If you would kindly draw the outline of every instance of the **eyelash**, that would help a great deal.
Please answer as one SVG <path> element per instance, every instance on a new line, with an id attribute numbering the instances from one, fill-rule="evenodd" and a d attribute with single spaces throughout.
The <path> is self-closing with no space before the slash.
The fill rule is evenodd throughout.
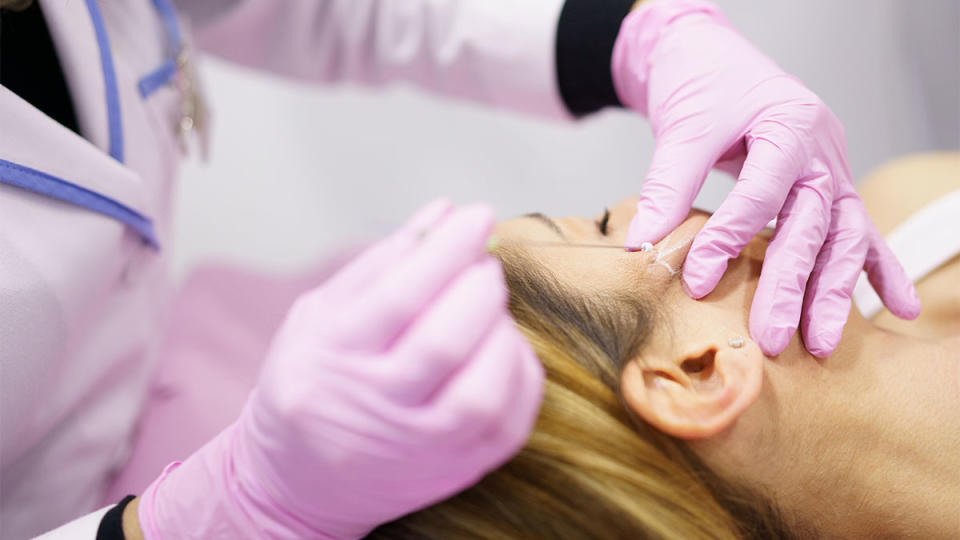
<path id="1" fill-rule="evenodd" d="M 600 221 L 597 222 L 598 229 L 602 235 L 606 236 L 608 232 L 608 226 L 610 215 L 609 209 L 604 208 L 604 214 Z"/>

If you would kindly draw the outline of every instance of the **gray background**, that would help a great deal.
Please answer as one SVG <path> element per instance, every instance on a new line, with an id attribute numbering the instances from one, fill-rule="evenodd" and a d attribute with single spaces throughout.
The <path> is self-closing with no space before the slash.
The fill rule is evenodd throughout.
<path id="1" fill-rule="evenodd" d="M 207 59 L 201 70 L 215 114 L 211 158 L 206 164 L 187 163 L 180 186 L 173 254 L 174 272 L 181 278 L 200 262 L 223 261 L 269 271 L 286 272 L 304 268 L 338 245 L 385 233 L 423 202 L 441 194 L 462 202 L 480 200 L 492 203 L 503 217 L 536 210 L 551 214 L 592 214 L 639 188 L 654 145 L 645 121 L 632 112 L 609 111 L 574 124 L 544 121 L 433 97 L 409 88 L 374 91 L 352 87 L 317 87 L 294 84 Z M 960 3 L 956 0 L 780 0 L 774 1 L 716 0 L 742 33 L 824 99 L 845 125 L 852 170 L 858 178 L 887 159 L 913 151 L 960 148 Z M 719 173 L 712 175 L 697 203 L 714 209 L 732 183 Z"/>

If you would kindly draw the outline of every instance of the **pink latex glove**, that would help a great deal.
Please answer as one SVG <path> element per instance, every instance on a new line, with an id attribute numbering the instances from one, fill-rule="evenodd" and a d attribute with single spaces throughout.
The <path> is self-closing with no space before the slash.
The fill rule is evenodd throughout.
<path id="1" fill-rule="evenodd" d="M 484 251 L 494 218 L 490 208 L 478 205 L 452 209 L 450 203 L 440 200 L 422 209 L 398 232 L 365 252 L 322 286 L 298 299 L 274 340 L 259 379 L 238 420 L 179 466 L 172 464 L 142 495 L 138 515 L 146 538 L 359 538 L 380 524 L 439 501 L 467 487 L 511 457 L 523 446 L 535 422 L 542 394 L 543 374 L 541 365 L 506 310 L 507 292 L 500 264 Z"/>
<path id="2" fill-rule="evenodd" d="M 793 76 L 788 75 L 741 36 L 711 3 L 693 0 L 654 1 L 633 11 L 624 21 L 614 47 L 611 70 L 617 94 L 623 103 L 649 117 L 657 145 L 626 240 L 630 247 L 660 240 L 687 216 L 709 170 L 714 166 L 740 176 L 733 190 L 694 240 L 683 268 L 683 284 L 693 298 L 705 297 L 717 285 L 729 262 L 773 217 L 778 219 L 775 235 L 769 246 L 750 313 L 750 332 L 766 355 L 780 354 L 800 324 L 806 348 L 817 357 L 826 357 L 837 347 L 849 312 L 854 287 L 863 268 L 886 306 L 899 317 L 914 318 L 919 314 L 919 300 L 909 279 L 868 217 L 851 179 L 842 125 L 824 103 Z"/>

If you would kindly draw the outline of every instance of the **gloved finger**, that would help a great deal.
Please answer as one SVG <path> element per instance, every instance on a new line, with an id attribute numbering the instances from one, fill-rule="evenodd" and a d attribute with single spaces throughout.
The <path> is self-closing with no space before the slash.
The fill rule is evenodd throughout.
<path id="1" fill-rule="evenodd" d="M 369 247 L 348 263 L 317 290 L 319 298 L 314 299 L 328 305 L 354 297 L 359 289 L 368 286 L 371 282 L 400 257 L 412 250 L 419 241 L 419 234 L 430 229 L 451 211 L 453 206 L 448 198 L 438 198 L 426 204 L 419 209 L 397 230 L 386 238 Z"/>
<path id="2" fill-rule="evenodd" d="M 430 234 L 423 237 L 413 250 L 401 257 L 381 262 L 389 271 L 382 272 L 349 303 L 339 318 L 331 324 L 326 333 L 331 342 L 349 350 L 381 351 L 393 342 L 457 275 L 487 255 L 485 249 L 494 221 L 494 212 L 489 206 L 476 204 L 457 208 L 437 223 Z"/>
<path id="3" fill-rule="evenodd" d="M 529 440 L 535 428 L 542 399 L 542 392 L 533 393 L 516 393 L 516 402 L 508 402 L 508 408 L 497 418 L 488 419 L 486 423 L 477 425 L 469 432 L 469 436 L 459 440 L 459 445 L 453 448 L 443 447 L 437 461 L 442 464 L 437 466 L 433 472 L 455 480 L 457 484 L 451 487 L 454 493 L 481 481 L 483 477 L 515 457 L 522 450 Z"/>
<path id="4" fill-rule="evenodd" d="M 453 207 L 453 203 L 447 197 L 440 197 L 429 202 L 417 210 L 400 228 L 399 232 L 416 236 L 428 233 L 435 224 L 444 216 L 450 212 Z"/>
<path id="5" fill-rule="evenodd" d="M 701 135 L 682 137 L 678 135 L 666 134 L 658 141 L 646 179 L 641 188 L 637 205 L 637 212 L 631 221 L 625 241 L 627 246 L 638 247 L 645 242 L 655 243 L 661 240 L 687 217 L 695 199 L 701 188 L 712 165 L 707 156 L 712 149 L 704 149 L 700 139 Z"/>
<path id="6" fill-rule="evenodd" d="M 684 286 L 693 298 L 701 298 L 713 290 L 726 270 L 729 259 L 736 257 L 747 243 L 772 219 L 778 215 L 795 181 L 801 173 L 799 164 L 794 159 L 784 155 L 779 147 L 765 139 L 756 139 L 753 143 L 735 186 L 726 199 L 696 236 L 684 263 L 683 276 Z M 829 219 L 829 204 L 820 210 L 813 204 L 816 200 L 806 195 L 796 209 L 800 219 L 826 223 Z M 826 182 L 816 179 L 813 183 L 813 189 L 824 191 Z"/>
<path id="7" fill-rule="evenodd" d="M 524 336 L 518 331 L 511 320 L 503 331 L 513 342 L 513 371 L 500 396 L 500 414 L 487 419 L 487 429 L 478 432 L 473 440 L 463 440 L 462 448 L 476 448 L 482 452 L 483 445 L 491 445 L 503 452 L 500 462 L 505 461 L 522 448 L 534 428 L 545 391 L 545 374 L 543 365 Z"/>
<path id="8" fill-rule="evenodd" d="M 474 351 L 490 332 L 492 326 L 505 316 L 507 293 L 500 264 L 494 258 L 488 257 L 459 275 L 399 339 L 394 348 L 397 358 L 405 361 L 382 366 L 387 383 L 384 388 L 397 399 L 408 404 L 419 403 L 431 396 L 456 371 L 469 361 Z"/>
<path id="9" fill-rule="evenodd" d="M 913 320 L 920 314 L 921 304 L 913 283 L 909 278 L 905 270 L 875 227 L 871 223 L 872 237 L 867 253 L 864 268 L 867 273 L 869 281 L 890 312 L 903 319 Z"/>
<path id="10" fill-rule="evenodd" d="M 523 446 L 533 430 L 543 393 L 543 369 L 526 342 L 518 333 L 509 319 L 505 317 L 480 349 L 482 361 L 473 362 L 458 373 L 454 383 L 444 387 L 430 403 L 411 411 L 406 417 L 414 417 L 408 430 L 423 438 L 415 443 L 417 448 L 430 448 L 433 458 L 428 467 L 420 468 L 416 486 L 432 486 L 429 496 L 441 499 L 468 487 L 515 455 Z"/>
<path id="11" fill-rule="evenodd" d="M 343 391 L 337 398 L 350 400 L 361 414 L 352 419 L 367 432 L 401 444 L 415 452 L 428 448 L 437 453 L 442 447 L 460 453 L 466 440 L 472 441 L 489 429 L 477 422 L 491 423 L 512 414 L 505 437 L 524 427 L 523 418 L 535 415 L 542 395 L 544 371 L 529 344 L 516 328 L 514 322 L 504 310 L 469 355 L 428 398 L 418 403 L 401 403 L 381 391 L 358 391 L 360 386 L 382 389 L 393 383 L 388 372 L 363 362 L 348 365 L 334 364 L 325 373 L 325 380 L 336 382 L 327 386 L 335 393 Z"/>
<path id="12" fill-rule="evenodd" d="M 425 442 L 458 451 L 472 445 L 485 445 L 486 458 L 491 465 L 520 448 L 529 434 L 537 414 L 543 391 L 543 368 L 529 344 L 517 329 L 511 318 L 504 314 L 472 356 L 424 406 L 418 424 L 430 427 L 424 431 Z M 483 439 L 495 431 L 497 436 L 488 440 Z"/>
<path id="13" fill-rule="evenodd" d="M 830 355 L 839 343 L 851 308 L 853 291 L 864 264 L 869 246 L 869 238 L 865 233 L 869 224 L 863 204 L 857 196 L 837 200 L 832 210 L 832 224 L 810 277 L 807 296 L 804 300 L 802 331 L 805 346 L 810 353 L 819 358 L 824 358 Z"/>
<path id="14" fill-rule="evenodd" d="M 760 277 L 751 307 L 749 323 L 751 335 L 765 355 L 774 356 L 783 351 L 796 331 L 800 320 L 808 279 L 815 266 L 818 254 L 824 244 L 830 222 L 829 208 L 825 208 L 825 201 L 815 189 L 799 183 L 791 192 L 780 215 L 774 236 L 767 249 Z"/>

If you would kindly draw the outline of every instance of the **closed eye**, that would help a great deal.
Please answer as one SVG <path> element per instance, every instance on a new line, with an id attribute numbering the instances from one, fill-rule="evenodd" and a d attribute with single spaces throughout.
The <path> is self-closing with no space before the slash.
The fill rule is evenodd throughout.
<path id="1" fill-rule="evenodd" d="M 608 232 L 608 225 L 610 217 L 610 211 L 605 208 L 603 216 L 600 220 L 596 222 L 599 230 L 602 235 L 606 236 Z"/>

